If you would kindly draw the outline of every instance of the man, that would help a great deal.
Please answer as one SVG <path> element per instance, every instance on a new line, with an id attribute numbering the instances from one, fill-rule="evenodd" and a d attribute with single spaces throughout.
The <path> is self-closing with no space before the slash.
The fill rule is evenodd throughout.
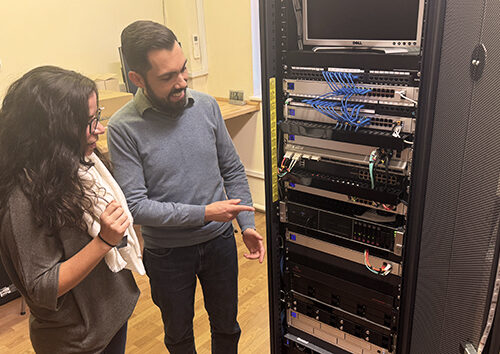
<path id="1" fill-rule="evenodd" d="M 165 332 L 165 344 L 171 353 L 195 353 L 193 330 L 194 298 L 197 276 L 203 289 L 205 305 L 210 319 L 213 353 L 236 353 L 241 330 L 237 322 L 237 253 L 231 221 L 236 218 L 241 229 L 243 240 L 249 251 L 245 258 L 263 260 L 265 252 L 262 239 L 255 229 L 252 202 L 245 172 L 226 129 L 216 101 L 210 96 L 187 88 L 187 62 L 174 33 L 164 26 L 150 21 L 137 21 L 126 27 L 121 36 L 123 54 L 130 68 L 129 78 L 139 89 L 134 98 L 112 117 L 108 125 L 108 142 L 116 178 L 123 189 L 136 223 L 141 224 L 145 244 L 144 261 L 150 282 L 153 301 L 161 309 Z"/>

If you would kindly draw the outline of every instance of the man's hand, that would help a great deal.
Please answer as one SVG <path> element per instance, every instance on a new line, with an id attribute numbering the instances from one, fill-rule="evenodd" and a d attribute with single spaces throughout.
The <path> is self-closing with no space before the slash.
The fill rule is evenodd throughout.
<path id="1" fill-rule="evenodd" d="M 229 199 L 231 200 L 218 201 L 208 205 L 205 208 L 205 222 L 211 221 L 226 222 L 233 220 L 240 212 L 245 211 L 252 211 L 256 210 L 252 207 L 244 205 L 237 205 L 242 201 L 239 199 Z"/>
<path id="2" fill-rule="evenodd" d="M 265 249 L 263 243 L 263 238 L 257 231 L 253 229 L 247 228 L 243 233 L 243 240 L 245 244 L 250 252 L 250 254 L 244 254 L 244 257 L 248 259 L 259 259 L 259 263 L 263 262 L 265 254 Z"/>

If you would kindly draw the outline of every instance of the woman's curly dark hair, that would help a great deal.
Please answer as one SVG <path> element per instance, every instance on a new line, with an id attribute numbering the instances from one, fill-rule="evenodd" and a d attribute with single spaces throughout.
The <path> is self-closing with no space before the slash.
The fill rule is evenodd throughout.
<path id="1" fill-rule="evenodd" d="M 28 72 L 10 86 L 4 99 L 0 113 L 0 208 L 5 208 L 12 190 L 19 187 L 30 200 L 36 224 L 45 227 L 52 232 L 56 232 L 63 227 L 77 227 L 86 231 L 83 215 L 84 211 L 94 215 L 92 201 L 79 177 L 78 171 L 81 165 L 91 166 L 84 160 L 87 147 L 86 131 L 89 118 L 89 99 L 93 92 L 97 95 L 97 89 L 94 82 L 81 74 L 52 66 L 42 66 Z"/>

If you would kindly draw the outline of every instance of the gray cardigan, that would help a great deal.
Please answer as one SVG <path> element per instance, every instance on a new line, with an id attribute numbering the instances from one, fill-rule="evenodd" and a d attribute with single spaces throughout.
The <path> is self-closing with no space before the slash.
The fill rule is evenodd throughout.
<path id="1" fill-rule="evenodd" d="M 30 325 L 30 335 L 33 346 L 37 353 L 57 354 L 82 353 L 100 353 L 131 315 L 138 299 L 139 291 L 130 271 L 124 270 L 118 273 L 111 272 L 103 259 L 81 283 L 64 295 L 57 297 L 58 281 L 60 264 L 71 257 L 91 241 L 91 236 L 80 230 L 73 228 L 64 228 L 58 234 L 50 235 L 43 229 L 35 226 L 30 202 L 19 189 L 15 189 L 11 195 L 0 225 L 0 257 L 10 278 L 26 300 L 31 312 Z"/>

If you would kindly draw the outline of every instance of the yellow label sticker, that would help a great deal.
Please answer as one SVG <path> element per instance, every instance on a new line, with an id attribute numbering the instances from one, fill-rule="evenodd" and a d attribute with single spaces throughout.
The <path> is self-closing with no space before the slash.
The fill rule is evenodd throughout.
<path id="1" fill-rule="evenodd" d="M 278 201 L 279 197 L 278 188 L 278 178 L 277 145 L 277 127 L 276 94 L 276 80 L 274 77 L 269 79 L 269 90 L 270 114 L 271 152 L 272 174 L 272 197 L 273 203 Z"/>

